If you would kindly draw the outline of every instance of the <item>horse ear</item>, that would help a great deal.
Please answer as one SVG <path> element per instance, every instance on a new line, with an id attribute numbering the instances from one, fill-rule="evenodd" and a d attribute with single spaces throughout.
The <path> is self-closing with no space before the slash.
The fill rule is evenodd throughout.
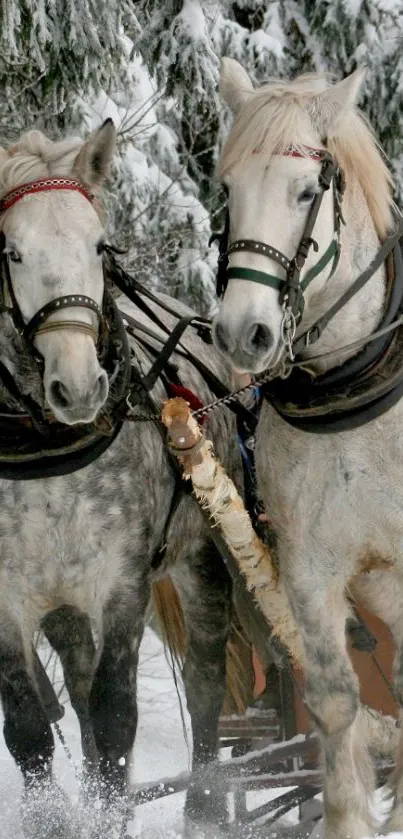
<path id="1" fill-rule="evenodd" d="M 221 60 L 219 88 L 221 96 L 234 113 L 236 114 L 249 97 L 253 89 L 252 83 L 248 75 L 244 69 L 236 60 L 226 57 Z"/>
<path id="2" fill-rule="evenodd" d="M 112 119 L 107 119 L 99 129 L 82 145 L 74 163 L 73 171 L 84 183 L 93 188 L 99 188 L 108 176 L 116 145 L 116 131 Z"/>
<path id="3" fill-rule="evenodd" d="M 309 105 L 310 112 L 316 127 L 322 136 L 329 136 L 335 131 L 342 121 L 344 115 L 353 109 L 356 104 L 366 71 L 364 67 L 359 67 L 345 79 L 331 86 L 315 98 L 314 102 Z"/>

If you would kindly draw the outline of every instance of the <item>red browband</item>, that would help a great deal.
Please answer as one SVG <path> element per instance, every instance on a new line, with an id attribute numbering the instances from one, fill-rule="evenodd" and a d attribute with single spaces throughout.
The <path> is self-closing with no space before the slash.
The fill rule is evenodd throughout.
<path id="1" fill-rule="evenodd" d="M 316 160 L 322 160 L 322 159 L 326 153 L 326 149 L 319 149 L 306 146 L 302 145 L 303 146 L 291 146 L 287 148 L 283 151 L 281 153 L 282 156 L 286 156 L 302 158 L 310 158 Z"/>
<path id="2" fill-rule="evenodd" d="M 303 145 L 296 146 L 290 146 L 281 151 L 275 153 L 276 155 L 302 158 L 306 158 L 321 161 L 326 153 L 326 149 L 318 149 Z M 257 148 L 253 150 L 253 154 L 258 154 L 261 149 Z"/>
<path id="3" fill-rule="evenodd" d="M 21 199 L 27 195 L 46 191 L 57 190 L 67 190 L 78 191 L 88 200 L 92 202 L 94 197 L 90 190 L 79 180 L 74 178 L 60 177 L 46 178 L 35 180 L 19 186 L 7 193 L 0 201 L 0 213 L 6 211 Z"/>

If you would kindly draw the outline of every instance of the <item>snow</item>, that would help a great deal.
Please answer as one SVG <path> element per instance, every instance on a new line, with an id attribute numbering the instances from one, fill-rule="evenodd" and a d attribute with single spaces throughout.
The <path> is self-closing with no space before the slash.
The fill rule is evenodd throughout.
<path id="1" fill-rule="evenodd" d="M 131 781 L 133 788 L 175 777 L 190 770 L 190 723 L 181 686 L 179 690 L 186 733 L 186 742 L 182 724 L 180 707 L 172 674 L 160 641 L 151 629 L 146 628 L 140 654 L 138 689 L 139 723 L 131 770 Z M 54 766 L 55 780 L 66 796 L 72 826 L 82 828 L 83 811 L 79 796 L 79 779 L 81 760 L 80 739 L 78 725 L 74 712 L 63 694 L 62 699 L 65 705 L 65 715 L 60 725 L 73 760 L 68 758 L 57 736 Z M 138 806 L 129 825 L 129 835 L 135 839 L 182 839 L 184 798 L 185 794 L 181 792 Z M 20 773 L 2 740 L 0 746 L 0 786 L 2 801 L 0 813 L 0 839 L 24 839 L 21 825 L 20 802 L 23 790 Z M 270 790 L 247 793 L 247 807 L 258 806 L 270 799 Z M 384 820 L 389 805 L 382 791 L 378 791 L 375 810 L 380 821 Z M 295 823 L 297 816 L 295 810 L 284 818 L 283 824 Z M 311 839 L 323 839 L 321 824 L 312 833 Z M 57 667 L 52 677 L 56 687 L 61 681 Z M 403 833 L 388 834 L 387 839 L 403 839 Z M 271 828 L 270 837 L 276 836 L 276 827 Z M 279 795 L 285 790 L 277 789 L 272 794 Z M 253 834 L 247 829 L 248 839 L 253 839 Z M 37 806 L 46 806 L 46 802 L 40 801 Z M 66 802 L 61 798 L 63 807 Z"/>
<path id="2" fill-rule="evenodd" d="M 139 723 L 131 774 L 132 784 L 143 784 L 174 776 L 190 768 L 190 756 L 183 735 L 179 706 L 170 668 L 165 658 L 161 643 L 151 630 L 147 628 L 142 645 L 139 669 Z M 130 834 L 138 839 L 175 839 L 181 830 L 184 801 L 184 793 L 180 793 L 138 807 L 130 827 Z M 23 839 L 19 810 L 19 802 L 22 792 L 21 776 L 2 739 L 0 746 L 0 785 L 2 804 L 0 811 L 0 839 Z M 68 759 L 56 735 L 56 744 L 54 770 L 56 781 L 68 796 L 73 809 L 77 808 L 79 814 L 78 796 L 79 788 L 76 776 L 79 772 L 81 757 L 79 730 L 75 715 L 67 702 L 64 717 L 60 725 L 73 758 L 73 765 Z M 184 707 L 188 738 L 190 738 L 189 718 Z"/>

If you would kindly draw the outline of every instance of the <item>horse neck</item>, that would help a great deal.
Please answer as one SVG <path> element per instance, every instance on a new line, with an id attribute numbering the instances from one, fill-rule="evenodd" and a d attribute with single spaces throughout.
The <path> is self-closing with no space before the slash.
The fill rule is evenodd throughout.
<path id="1" fill-rule="evenodd" d="M 325 329 L 320 339 L 306 351 L 305 357 L 309 358 L 328 352 L 334 352 L 330 358 L 315 362 L 313 366 L 315 372 L 321 373 L 342 363 L 357 353 L 357 349 L 340 353 L 336 351 L 353 342 L 364 338 L 375 330 L 381 318 L 385 294 L 386 269 L 383 265 L 358 293 L 338 312 Z M 304 323 L 304 330 L 311 325 L 333 305 L 369 265 L 379 248 L 380 244 L 365 201 L 361 195 L 351 212 L 347 206 L 346 218 L 347 222 L 342 228 L 341 237 L 341 255 L 338 267 L 334 275 L 328 280 L 312 302 L 307 323 Z"/>

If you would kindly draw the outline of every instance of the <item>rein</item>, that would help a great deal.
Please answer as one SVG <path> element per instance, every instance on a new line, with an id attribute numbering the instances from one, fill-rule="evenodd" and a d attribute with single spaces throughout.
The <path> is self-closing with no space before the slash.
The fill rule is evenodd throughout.
<path id="1" fill-rule="evenodd" d="M 330 308 L 327 312 L 323 315 L 304 333 L 293 343 L 293 350 L 295 355 L 299 354 L 303 349 L 315 343 L 320 337 L 324 329 L 333 318 L 365 285 L 382 265 L 403 237 L 403 217 L 397 221 L 396 229 L 385 241 L 380 248 L 368 267 L 363 271 L 346 291 Z M 370 336 L 361 340 L 361 344 L 366 342 Z M 338 353 L 341 350 L 335 350 L 334 353 Z"/>
<path id="2" fill-rule="evenodd" d="M 201 375 L 216 398 L 210 405 L 192 410 L 192 415 L 202 418 L 218 405 L 227 405 L 251 431 L 256 428 L 256 415 L 235 398 L 252 386 L 248 385 L 235 393 L 231 392 L 200 358 L 196 356 L 180 343 L 180 339 L 189 324 L 206 343 L 212 343 L 211 334 L 211 321 L 200 316 L 188 316 L 180 317 L 178 312 L 139 283 L 136 279 L 125 272 L 115 259 L 113 249 L 107 246 L 105 250 L 105 265 L 107 277 L 168 337 L 165 343 L 162 337 L 152 332 L 149 328 L 123 313 L 123 321 L 126 322 L 132 335 L 138 340 L 138 333 L 149 336 L 158 344 L 162 344 L 162 348 L 150 370 L 145 377 L 137 376 L 125 402 L 130 411 L 126 418 L 131 421 L 153 421 L 161 424 L 160 415 L 156 413 L 138 414 L 133 412 L 145 391 L 144 383 L 149 391 L 161 375 L 162 368 L 168 366 L 169 359 L 174 351 L 189 361 Z M 164 323 L 147 303 L 144 298 L 156 303 L 161 309 L 179 319 L 176 327 L 172 330 Z M 175 333 L 175 342 L 171 339 Z"/>

